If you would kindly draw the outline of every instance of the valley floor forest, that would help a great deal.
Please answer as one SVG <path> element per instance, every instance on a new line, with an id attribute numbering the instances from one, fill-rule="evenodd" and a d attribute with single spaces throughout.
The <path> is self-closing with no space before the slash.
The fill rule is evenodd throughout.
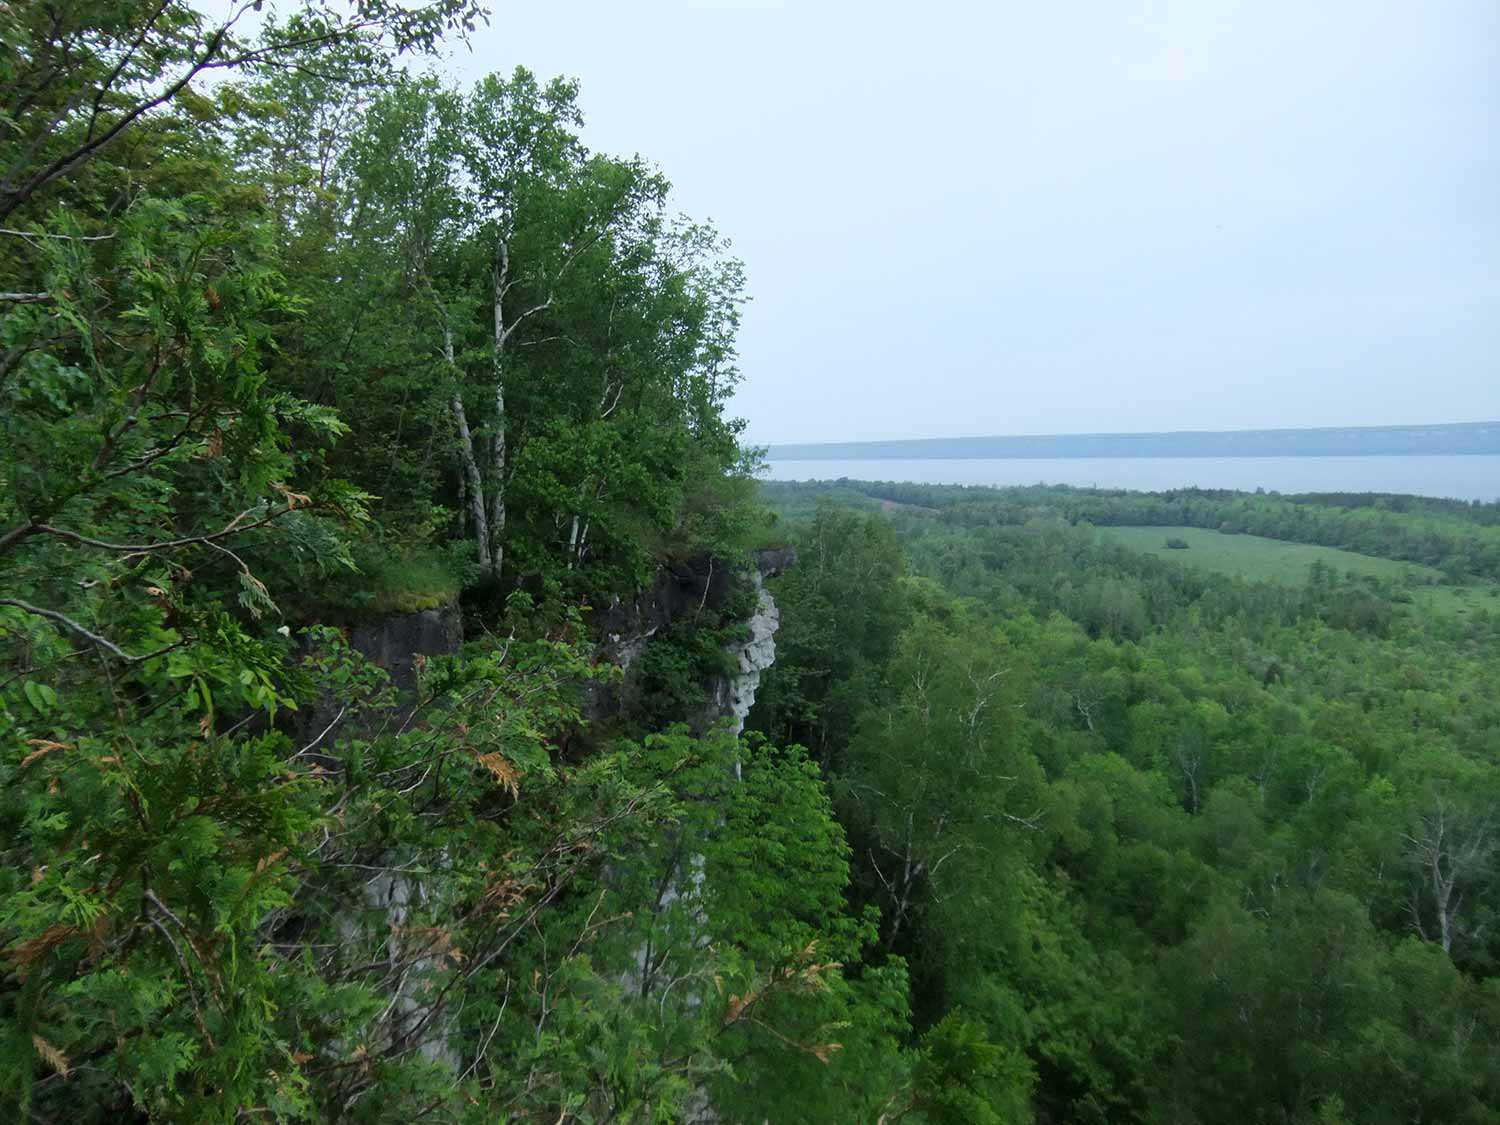
<path id="1" fill-rule="evenodd" d="M 519 69 L 458 89 L 419 64 L 486 16 L 473 0 L 308 5 L 278 19 L 238 0 L 217 21 L 176 0 L 49 0 L 0 8 L 0 1117 L 19 1122 L 378 1122 L 1479 1123 L 1500 1117 L 1500 507 L 1395 496 L 960 488 L 852 482 L 765 484 L 729 408 L 746 272 L 718 230 L 678 215 L 660 169 L 586 147 L 579 86 Z"/>

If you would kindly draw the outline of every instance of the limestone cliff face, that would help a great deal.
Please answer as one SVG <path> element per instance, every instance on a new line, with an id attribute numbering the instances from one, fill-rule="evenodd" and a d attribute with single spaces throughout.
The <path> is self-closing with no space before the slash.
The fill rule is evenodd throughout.
<path id="1" fill-rule="evenodd" d="M 774 569 L 767 566 L 764 552 L 751 576 L 756 596 L 755 608 L 747 623 L 748 637 L 730 649 L 738 671 L 715 679 L 710 688 L 707 712 L 700 725 L 707 727 L 724 718 L 731 718 L 736 735 L 743 731 L 746 719 L 754 703 L 763 672 L 773 665 L 775 657 L 775 637 L 780 621 L 779 609 L 765 585 L 765 578 L 770 574 L 779 573 L 794 560 L 794 554 L 788 550 L 774 564 Z M 719 1125 L 721 1119 L 706 1089 L 699 1086 L 689 1098 L 684 1119 L 687 1125 Z M 679 873 L 696 890 L 704 878 L 703 857 L 693 853 Z M 681 887 L 674 881 L 662 899 L 663 908 L 679 895 Z M 737 757 L 731 766 L 737 782 L 741 777 L 741 763 Z M 639 965 L 644 966 L 646 951 L 642 950 Z"/>
<path id="2" fill-rule="evenodd" d="M 736 734 L 742 732 L 763 674 L 775 662 L 775 635 L 780 625 L 780 612 L 764 581 L 795 564 L 795 551 L 790 548 L 757 551 L 748 578 L 755 594 L 754 609 L 744 623 L 747 635 L 728 649 L 736 670 L 713 678 L 706 686 L 708 701 L 700 715 L 686 717 L 696 729 L 705 729 L 726 718 L 731 720 Z M 643 606 L 640 600 L 623 612 L 616 606 L 613 621 L 634 630 L 605 634 L 606 650 L 625 669 L 625 684 L 616 698 L 616 706 L 630 698 L 630 667 L 644 652 L 652 636 L 672 623 L 675 612 L 700 612 L 705 605 L 720 607 L 731 591 L 725 570 L 706 557 L 697 565 L 676 570 L 668 583 L 659 578 Z M 689 845 L 665 875 L 655 908 L 663 912 L 684 895 L 698 893 L 705 877 L 703 856 Z M 699 1086 L 689 1097 L 683 1119 L 689 1125 L 718 1125 L 721 1119 L 706 1089 Z M 637 951 L 634 963 L 621 977 L 628 990 L 637 992 L 652 951 L 648 945 Z M 701 998 L 690 991 L 685 1001 L 695 1006 Z M 739 780 L 740 763 L 737 759 L 729 766 Z"/>
<path id="3" fill-rule="evenodd" d="M 587 719 L 626 716 L 632 703 L 632 671 L 654 636 L 680 618 L 712 610 L 716 620 L 747 580 L 755 596 L 750 616 L 743 621 L 745 635 L 728 648 L 733 669 L 705 683 L 707 702 L 700 714 L 681 717 L 700 731 L 728 718 L 739 733 L 752 706 L 763 674 L 774 662 L 779 611 L 764 581 L 795 563 L 795 552 L 786 548 L 756 552 L 747 575 L 706 554 L 662 567 L 651 586 L 629 602 L 617 601 L 595 617 L 599 657 L 622 667 L 622 684 L 596 691 L 584 709 Z M 418 613 L 390 614 L 370 618 L 349 630 L 350 646 L 387 671 L 402 697 L 398 709 L 411 708 L 419 658 L 456 654 L 462 642 L 462 621 L 457 605 Z M 410 911 L 428 892 L 422 881 L 402 872 L 399 855 L 384 855 L 374 865 L 388 865 L 363 884 L 363 906 L 383 919 L 390 934 L 389 956 L 400 956 L 396 936 Z M 397 1019 L 395 1035 L 408 1037 L 427 1060 L 454 1067 L 460 1062 L 445 1025 L 422 1026 L 416 987 L 403 976 L 391 1001 Z M 661 910 L 704 879 L 702 858 L 690 847 L 680 856 L 657 906 Z M 687 1119 L 705 1125 L 718 1120 L 705 1094 L 699 1090 Z M 342 711 L 330 700 L 317 710 L 310 727 L 337 726 Z M 353 913 L 341 921 L 350 944 L 367 938 Z M 636 986 L 644 967 L 646 950 L 623 978 L 629 988 Z"/>
<path id="4" fill-rule="evenodd" d="M 372 615 L 351 626 L 346 633 L 351 648 L 388 673 L 400 696 L 396 725 L 406 718 L 414 704 L 417 661 L 431 657 L 455 655 L 463 642 L 461 610 L 455 602 L 437 608 L 415 612 Z M 292 736 L 301 745 L 349 730 L 340 699 L 327 698 L 299 712 L 292 722 Z M 314 758 L 325 768 L 338 769 L 337 756 L 320 755 Z"/>
<path id="5" fill-rule="evenodd" d="M 590 719 L 628 716 L 639 685 L 634 670 L 652 639 L 678 619 L 711 611 L 721 613 L 742 579 L 728 563 L 707 554 L 663 565 L 650 587 L 629 601 L 617 600 L 595 616 L 594 626 L 599 635 L 599 658 L 615 664 L 623 670 L 622 682 L 614 687 L 597 689 L 585 710 Z M 730 651 L 740 671 L 705 683 L 709 702 L 702 714 L 681 716 L 695 729 L 705 729 L 723 717 L 732 717 L 739 731 L 754 700 L 762 672 L 774 661 L 774 635 L 779 625 L 779 612 L 763 582 L 782 573 L 796 561 L 795 549 L 786 547 L 760 550 L 752 555 L 748 578 L 754 587 L 755 607 L 746 624 L 751 636 Z"/>
<path id="6" fill-rule="evenodd" d="M 424 611 L 373 615 L 351 626 L 346 634 L 350 647 L 387 672 L 398 693 L 395 718 L 398 724 L 407 718 L 415 705 L 418 661 L 426 658 L 456 655 L 463 641 L 461 610 L 456 603 Z M 390 852 L 370 857 L 368 864 L 373 874 L 360 885 L 360 910 L 344 913 L 338 920 L 345 941 L 351 949 L 367 948 L 372 941 L 394 965 L 404 956 L 400 935 L 412 911 L 430 893 L 427 884 L 402 870 L 406 857 Z M 430 958 L 418 959 L 409 973 L 401 973 L 391 998 L 391 1034 L 395 1040 L 410 1042 L 424 1059 L 456 1069 L 461 1062 L 444 1023 L 422 1024 L 421 975 L 430 968 Z M 338 728 L 350 729 L 340 700 L 327 698 L 301 720 L 304 735 L 322 738 Z M 328 769 L 340 768 L 336 753 L 316 758 Z M 373 726 L 382 721 L 365 715 L 361 726 Z M 368 920 L 371 915 L 380 919 L 372 929 Z"/>
<path id="7" fill-rule="evenodd" d="M 349 632 L 349 645 L 390 674 L 393 684 L 402 692 L 412 691 L 416 685 L 416 663 L 418 658 L 456 654 L 462 642 L 462 623 L 458 605 L 452 604 L 417 612 L 384 614 L 370 618 L 353 626 Z"/>
<path id="8" fill-rule="evenodd" d="M 730 650 L 738 669 L 734 674 L 717 678 L 711 686 L 706 726 L 725 717 L 731 718 L 736 735 L 743 731 L 746 719 L 755 701 L 763 673 L 773 665 L 775 658 L 775 636 L 780 624 L 779 608 L 765 586 L 763 575 L 757 571 L 752 577 L 756 595 L 755 610 L 747 621 L 748 637 Z M 735 771 L 738 778 L 739 765 L 736 761 Z"/>
<path id="9" fill-rule="evenodd" d="M 746 718 L 754 703 L 763 673 L 774 664 L 776 651 L 774 638 L 780 624 L 780 611 L 765 584 L 765 579 L 782 573 L 796 561 L 795 550 L 789 547 L 759 552 L 756 571 L 752 575 L 756 596 L 756 608 L 748 622 L 749 637 L 735 654 L 740 673 L 729 681 L 726 702 L 738 733 L 743 731 Z"/>
<path id="10" fill-rule="evenodd" d="M 585 710 L 590 719 L 627 713 L 632 697 L 632 671 L 654 636 L 680 618 L 710 611 L 721 613 L 745 576 L 752 585 L 755 597 L 753 613 L 744 622 L 749 636 L 729 649 L 737 671 L 706 683 L 709 703 L 704 714 L 682 716 L 691 726 L 704 728 L 725 717 L 731 717 L 737 731 L 742 730 L 763 673 L 774 661 L 779 611 L 764 581 L 782 573 L 797 561 L 795 550 L 789 547 L 755 551 L 747 577 L 722 560 L 704 554 L 662 565 L 651 585 L 629 601 L 617 600 L 594 616 L 599 658 L 618 665 L 624 672 L 624 684 L 611 690 L 598 690 Z M 463 638 L 461 615 L 457 604 L 418 612 L 382 614 L 357 623 L 347 632 L 350 646 L 390 674 L 394 686 L 404 695 L 415 689 L 418 659 L 457 654 Z M 306 725 L 331 718 L 319 708 Z"/>

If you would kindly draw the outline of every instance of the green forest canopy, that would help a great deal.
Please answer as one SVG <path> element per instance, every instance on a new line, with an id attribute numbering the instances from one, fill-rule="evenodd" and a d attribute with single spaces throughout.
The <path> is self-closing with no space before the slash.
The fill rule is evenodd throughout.
<path id="1" fill-rule="evenodd" d="M 1180 552 L 1134 550 L 1091 525 L 1158 523 L 1149 546 L 1188 523 L 1264 526 L 1278 517 L 1314 542 L 1374 525 L 1401 529 L 1360 543 L 1403 558 L 1422 534 L 1437 570 L 1456 574 L 1493 528 L 1493 510 L 1441 514 L 1442 504 L 1366 505 L 1336 497 L 1279 502 L 1236 494 L 1145 496 L 1062 489 L 981 489 L 844 482 L 766 485 L 768 500 L 799 528 L 800 565 L 775 588 L 785 616 L 780 651 L 751 720 L 773 737 L 817 748 L 855 852 L 854 901 L 880 905 L 884 946 L 907 958 L 917 1024 L 961 1011 L 994 1040 L 1024 1050 L 1023 1084 L 1036 1120 L 1250 1121 L 1494 1120 L 1497 1111 L 1495 946 L 1489 914 L 1495 891 L 1500 689 L 1495 658 L 1500 616 L 1479 605 L 1467 616 L 1432 615 L 1412 600 L 1432 575 L 1351 573 L 1315 561 L 1301 582 L 1244 580 L 1197 567 Z"/>

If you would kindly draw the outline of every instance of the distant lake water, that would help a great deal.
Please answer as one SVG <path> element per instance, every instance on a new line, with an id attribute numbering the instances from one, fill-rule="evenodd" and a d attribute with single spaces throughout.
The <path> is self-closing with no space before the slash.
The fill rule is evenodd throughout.
<path id="1" fill-rule="evenodd" d="M 1485 501 L 1500 501 L 1500 455 L 1435 456 L 1046 459 L 781 460 L 769 462 L 768 479 L 781 481 L 849 479 L 921 483 L 1001 486 L 1047 484 L 1154 491 L 1188 487 L 1283 492 L 1378 492 Z"/>

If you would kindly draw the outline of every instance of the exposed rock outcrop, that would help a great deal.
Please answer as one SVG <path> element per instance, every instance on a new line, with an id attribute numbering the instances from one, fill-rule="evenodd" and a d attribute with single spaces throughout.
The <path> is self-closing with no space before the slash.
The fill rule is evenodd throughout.
<path id="1" fill-rule="evenodd" d="M 431 657 L 457 654 L 463 639 L 461 610 L 455 602 L 437 608 L 415 612 L 372 615 L 348 627 L 346 638 L 350 647 L 387 673 L 399 694 L 394 725 L 399 726 L 414 708 L 418 661 Z M 300 746 L 323 742 L 337 731 L 348 732 L 351 720 L 345 717 L 343 701 L 329 697 L 298 711 L 290 721 L 290 733 Z M 313 758 L 326 769 L 335 770 L 340 764 L 336 755 L 320 753 Z M 365 715 L 361 721 L 366 733 L 391 717 Z"/>
<path id="2" fill-rule="evenodd" d="M 732 718 L 735 733 L 743 732 L 746 719 L 754 703 L 763 673 L 775 662 L 775 635 L 780 625 L 780 613 L 760 573 L 752 574 L 756 595 L 755 610 L 746 623 L 749 635 L 743 642 L 732 647 L 731 651 L 738 668 L 736 673 L 716 679 L 710 690 L 710 702 L 704 726 L 725 717 Z"/>
<path id="3" fill-rule="evenodd" d="M 402 723 L 416 705 L 417 667 L 420 659 L 457 654 L 463 639 L 461 610 L 455 603 L 431 610 L 374 615 L 350 627 L 346 636 L 350 647 L 386 672 L 399 693 L 394 719 Z M 403 871 L 403 855 L 387 853 L 368 860 L 372 874 L 359 888 L 359 909 L 346 912 L 338 920 L 346 944 L 352 949 L 368 948 L 371 939 L 395 967 L 407 957 L 403 934 L 413 910 L 429 892 L 423 881 Z M 432 957 L 419 957 L 406 972 L 399 972 L 391 1004 L 393 1041 L 407 1041 L 427 1060 L 455 1068 L 460 1063 L 445 1023 L 422 1024 L 422 976 L 432 968 Z M 349 723 L 340 700 L 327 698 L 299 723 L 305 738 L 321 738 Z M 314 758 L 327 769 L 338 769 L 341 764 L 336 753 L 320 754 Z M 359 727 L 378 727 L 391 716 L 362 716 Z M 381 920 L 372 931 L 367 918 L 372 914 Z"/>
<path id="4" fill-rule="evenodd" d="M 664 565 L 649 588 L 628 602 L 618 600 L 595 615 L 599 658 L 617 664 L 624 672 L 621 684 L 596 689 L 584 712 L 591 719 L 628 714 L 633 698 L 632 672 L 654 637 L 680 619 L 707 615 L 708 622 L 720 622 L 750 582 L 754 596 L 753 609 L 743 623 L 745 635 L 727 649 L 735 670 L 711 678 L 705 685 L 708 700 L 701 714 L 682 717 L 701 730 L 727 718 L 741 732 L 763 675 L 774 660 L 779 611 L 764 581 L 795 563 L 795 551 L 783 548 L 757 552 L 747 573 L 706 554 Z M 351 627 L 348 636 L 350 646 L 387 671 L 401 696 L 400 710 L 411 708 L 419 659 L 456 653 L 462 642 L 462 621 L 457 605 L 414 613 L 381 615 Z M 389 866 L 363 883 L 363 909 L 383 919 L 388 932 L 380 938 L 394 967 L 404 956 L 401 933 L 428 891 L 422 880 L 403 872 L 400 855 L 388 854 L 375 863 Z M 405 1037 L 428 1060 L 456 1068 L 459 1061 L 446 1024 L 421 1024 L 420 979 L 430 962 L 421 958 L 401 978 L 391 999 L 394 1036 Z M 682 895 L 698 888 L 704 877 L 703 858 L 688 844 L 668 874 L 656 908 L 663 911 Z M 704 1090 L 693 1098 L 687 1119 L 704 1125 L 719 1120 Z M 341 920 L 351 947 L 369 939 L 355 913 Z M 638 988 L 650 951 L 643 947 L 624 980 Z M 315 727 L 334 722 L 337 702 L 317 709 Z M 739 776 L 739 763 L 727 767 Z"/>
<path id="5" fill-rule="evenodd" d="M 622 668 L 622 682 L 612 686 L 595 688 L 585 711 L 590 719 L 621 716 L 628 713 L 638 685 L 633 670 L 653 637 L 681 618 L 707 612 L 721 613 L 734 595 L 739 575 L 731 565 L 711 555 L 704 554 L 664 564 L 649 587 L 630 601 L 617 600 L 594 615 L 593 624 L 599 636 L 599 657 Z M 755 587 L 757 605 L 748 623 L 751 639 L 735 652 L 748 696 L 741 694 L 742 706 L 734 701 L 738 677 L 706 684 L 711 702 L 704 716 L 683 716 L 695 726 L 706 727 L 725 715 L 734 714 L 740 726 L 753 700 L 760 674 L 774 656 L 772 637 L 779 623 L 779 615 L 762 582 L 781 573 L 796 562 L 795 548 L 781 547 L 754 551 L 749 576 Z"/>
<path id="6" fill-rule="evenodd" d="M 373 663 L 386 670 L 398 690 L 410 693 L 416 686 L 416 663 L 418 658 L 456 654 L 463 640 L 461 615 L 456 603 L 437 608 L 409 613 L 384 614 L 356 624 L 349 631 L 349 645 Z"/>
<path id="7" fill-rule="evenodd" d="M 732 571 L 706 556 L 659 576 L 650 591 L 626 608 L 617 604 L 606 611 L 606 621 L 615 628 L 603 635 L 604 652 L 625 670 L 626 683 L 611 702 L 618 709 L 628 702 L 630 670 L 656 633 L 669 626 L 678 615 L 722 608 L 732 592 Z M 764 673 L 775 662 L 775 636 L 780 624 L 779 609 L 764 582 L 795 564 L 795 549 L 787 547 L 756 552 L 748 577 L 755 595 L 754 608 L 744 623 L 747 635 L 729 647 L 736 671 L 714 677 L 706 686 L 708 700 L 700 716 L 690 716 L 692 726 L 703 730 L 728 717 L 736 734 L 742 732 Z M 700 893 L 706 875 L 703 856 L 685 840 L 672 869 L 665 872 L 655 909 L 664 912 L 684 895 Z M 717 1125 L 721 1121 L 706 1088 L 699 1087 L 689 1096 L 683 1119 L 689 1125 Z M 627 988 L 638 991 L 653 953 L 649 943 L 637 951 L 634 963 L 622 978 Z M 690 989 L 683 996 L 685 1003 L 695 1007 L 703 998 Z M 739 780 L 742 767 L 737 759 L 726 765 Z"/>

